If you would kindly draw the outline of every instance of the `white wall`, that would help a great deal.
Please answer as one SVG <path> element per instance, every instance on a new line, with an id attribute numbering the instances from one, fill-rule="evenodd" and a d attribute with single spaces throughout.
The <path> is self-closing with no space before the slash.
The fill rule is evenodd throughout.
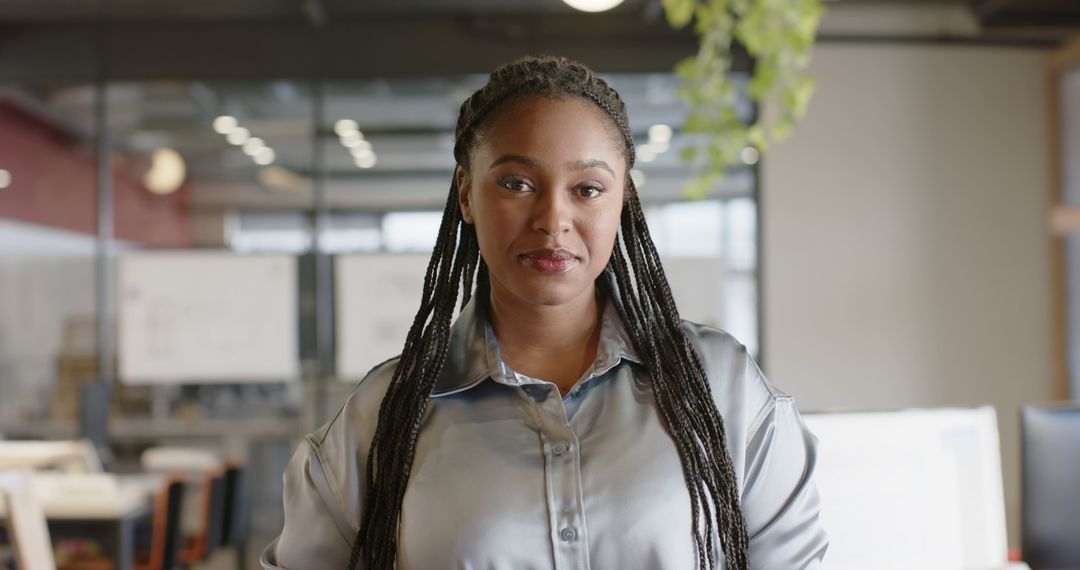
<path id="1" fill-rule="evenodd" d="M 7 422 L 17 421 L 27 414 L 48 410 L 56 378 L 56 360 L 62 344 L 65 325 L 69 319 L 88 319 L 94 316 L 94 237 L 0 218 L 0 421 Z"/>
<path id="2" fill-rule="evenodd" d="M 763 163 L 762 181 L 764 300 L 764 369 L 777 386 L 794 394 L 802 410 L 886 408 L 978 404 L 996 405 L 1002 432 L 1004 473 L 1011 545 L 1019 544 L 1019 405 L 1051 398 L 1048 241 L 1045 226 L 1047 201 L 1046 106 L 1043 51 L 1013 48 L 958 46 L 826 44 L 815 49 L 814 67 L 819 87 L 806 118 L 789 141 L 774 147 Z"/>

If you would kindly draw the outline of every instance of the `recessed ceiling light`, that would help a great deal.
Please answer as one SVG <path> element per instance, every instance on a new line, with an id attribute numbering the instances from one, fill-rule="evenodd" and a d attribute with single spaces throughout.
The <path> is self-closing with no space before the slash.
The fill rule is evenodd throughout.
<path id="1" fill-rule="evenodd" d="M 264 147 L 255 154 L 253 158 L 256 163 L 264 166 L 273 163 L 276 157 L 275 151 L 269 147 Z"/>
<path id="2" fill-rule="evenodd" d="M 667 142 L 671 140 L 673 133 L 672 129 L 669 125 L 663 124 L 655 124 L 648 128 L 648 137 L 651 142 Z"/>
<path id="3" fill-rule="evenodd" d="M 263 140 L 257 137 L 254 137 L 247 140 L 242 147 L 244 153 L 254 157 L 260 150 L 266 146 Z"/>
<path id="4" fill-rule="evenodd" d="M 624 0 L 563 0 L 564 3 L 577 10 L 588 12 L 601 12 L 609 10 L 621 4 Z"/>
<path id="5" fill-rule="evenodd" d="M 245 143 L 250 137 L 250 133 L 248 129 L 243 127 L 238 127 L 230 131 L 226 136 L 226 140 L 231 144 L 239 146 Z"/>
<path id="6" fill-rule="evenodd" d="M 341 119 L 335 122 L 334 129 L 335 133 L 340 137 L 344 136 L 348 133 L 354 133 L 358 131 L 358 125 L 355 120 L 347 119 Z"/>
<path id="7" fill-rule="evenodd" d="M 366 169 L 372 168 L 376 164 L 377 160 L 375 153 L 371 152 L 360 156 L 355 157 L 355 162 L 357 166 L 361 168 Z"/>
<path id="8" fill-rule="evenodd" d="M 214 119 L 213 124 L 213 129 L 220 134 L 227 134 L 238 126 L 238 122 L 236 118 L 228 115 L 223 115 Z"/>
<path id="9" fill-rule="evenodd" d="M 350 151 L 355 155 L 358 153 L 362 153 L 369 152 L 373 150 L 373 148 L 370 142 L 366 140 L 360 140 L 353 145 L 349 147 Z"/>

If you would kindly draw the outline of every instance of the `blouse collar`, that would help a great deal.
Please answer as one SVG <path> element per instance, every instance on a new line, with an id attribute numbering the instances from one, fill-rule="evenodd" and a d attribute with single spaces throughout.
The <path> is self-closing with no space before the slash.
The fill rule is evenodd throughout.
<path id="1" fill-rule="evenodd" d="M 540 382 L 525 376 L 515 373 L 501 358 L 497 339 L 482 307 L 477 306 L 479 301 L 475 296 L 465 306 L 452 326 L 446 363 L 431 393 L 432 398 L 454 394 L 473 388 L 489 378 L 504 384 L 517 385 Z M 608 299 L 604 303 L 601 319 L 601 328 L 596 355 L 591 371 L 591 375 L 599 375 L 614 367 L 623 359 L 642 364 L 613 299 Z"/>

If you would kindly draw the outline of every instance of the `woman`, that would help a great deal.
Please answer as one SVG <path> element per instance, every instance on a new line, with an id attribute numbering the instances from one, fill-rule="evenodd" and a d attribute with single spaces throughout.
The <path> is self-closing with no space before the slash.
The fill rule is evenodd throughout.
<path id="1" fill-rule="evenodd" d="M 456 167 L 437 243 L 426 275 L 422 303 L 400 357 L 377 366 L 358 386 L 337 416 L 299 447 L 284 475 L 285 524 L 281 535 L 263 554 L 265 568 L 435 569 L 444 568 L 572 569 L 801 568 L 817 567 L 828 543 L 818 523 L 818 499 L 811 479 L 815 446 L 790 398 L 770 386 L 741 344 L 722 332 L 680 320 L 649 233 L 635 188 L 628 174 L 635 155 L 624 104 L 616 93 L 587 67 L 560 58 L 524 58 L 493 71 L 488 84 L 463 103 L 456 130 Z M 451 328 L 460 286 L 463 309 Z"/>

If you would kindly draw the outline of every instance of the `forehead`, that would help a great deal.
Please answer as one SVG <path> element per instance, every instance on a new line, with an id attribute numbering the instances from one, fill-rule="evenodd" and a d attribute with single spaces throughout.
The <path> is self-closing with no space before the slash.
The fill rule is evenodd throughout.
<path id="1" fill-rule="evenodd" d="M 625 144 L 613 119 L 592 102 L 579 97 L 545 97 L 533 96 L 512 101 L 500 106 L 480 127 L 476 135 L 474 150 L 491 153 L 522 152 L 529 146 L 535 151 L 616 155 L 625 160 Z"/>

